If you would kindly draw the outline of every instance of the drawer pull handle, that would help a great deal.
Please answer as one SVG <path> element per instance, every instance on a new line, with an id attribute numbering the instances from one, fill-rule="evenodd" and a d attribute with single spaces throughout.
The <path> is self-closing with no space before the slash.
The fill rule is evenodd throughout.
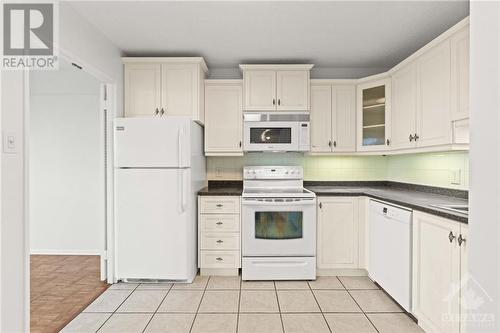
<path id="1" fill-rule="evenodd" d="M 219 239 L 220 240 L 215 241 L 220 244 L 221 243 L 223 243 L 223 241 Z"/>
<path id="2" fill-rule="evenodd" d="M 216 222 L 216 225 L 221 225 L 224 223 L 222 222 L 218 221 L 220 222 Z"/>
<path id="3" fill-rule="evenodd" d="M 217 204 L 216 207 L 223 207 L 223 204 Z"/>
<path id="4" fill-rule="evenodd" d="M 219 257 L 217 257 L 216 260 L 219 261 L 223 261 L 223 258 Z"/>

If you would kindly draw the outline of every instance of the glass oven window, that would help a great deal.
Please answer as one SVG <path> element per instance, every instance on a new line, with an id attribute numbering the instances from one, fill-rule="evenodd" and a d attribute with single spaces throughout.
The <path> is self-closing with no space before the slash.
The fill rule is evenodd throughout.
<path id="1" fill-rule="evenodd" d="M 290 127 L 284 127 L 280 128 L 276 127 L 263 128 L 257 127 L 251 127 L 250 130 L 250 143 L 255 144 L 264 144 L 268 143 L 277 144 L 290 144 L 292 135 Z"/>
<path id="2" fill-rule="evenodd" d="M 285 212 L 255 212 L 255 237 L 258 239 L 272 239 L 276 240 L 283 239 L 296 239 L 303 238 L 303 212 L 299 211 L 295 212 Z"/>

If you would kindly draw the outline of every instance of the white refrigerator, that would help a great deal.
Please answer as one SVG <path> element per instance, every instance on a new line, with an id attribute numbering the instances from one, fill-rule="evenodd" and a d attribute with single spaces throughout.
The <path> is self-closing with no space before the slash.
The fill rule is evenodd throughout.
<path id="1" fill-rule="evenodd" d="M 159 118 L 116 118 L 114 124 L 114 161 L 115 173 L 114 177 L 115 193 L 115 251 L 116 279 L 123 280 L 147 279 L 152 280 L 171 280 L 192 282 L 197 272 L 197 193 L 206 183 L 205 157 L 203 151 L 203 127 L 193 121 L 188 117 L 163 117 Z"/>

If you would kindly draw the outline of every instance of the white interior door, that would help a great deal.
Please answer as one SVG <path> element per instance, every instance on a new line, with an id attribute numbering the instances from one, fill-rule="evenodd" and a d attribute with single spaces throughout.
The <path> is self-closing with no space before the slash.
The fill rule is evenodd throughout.
<path id="1" fill-rule="evenodd" d="M 355 86 L 333 86 L 332 89 L 332 126 L 331 124 L 333 143 L 332 152 L 354 152 L 356 149 L 356 111 L 355 107 L 356 97 L 356 91 Z"/>
<path id="2" fill-rule="evenodd" d="M 195 247 L 188 234 L 189 229 L 187 200 L 188 196 L 185 182 L 189 181 L 181 169 L 116 169 L 115 174 L 115 206 L 116 240 L 116 275 L 118 279 L 189 279 L 193 269 L 189 264 L 195 265 L 194 260 L 188 260 L 189 246 Z"/>
<path id="3" fill-rule="evenodd" d="M 331 85 L 313 85 L 311 88 L 311 98 L 310 123 L 311 129 L 311 152 L 331 152 L 332 138 L 332 89 Z"/>

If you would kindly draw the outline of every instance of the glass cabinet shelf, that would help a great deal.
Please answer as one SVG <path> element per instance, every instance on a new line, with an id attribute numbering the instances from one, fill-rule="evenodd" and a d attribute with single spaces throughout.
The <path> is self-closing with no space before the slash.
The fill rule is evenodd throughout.
<path id="1" fill-rule="evenodd" d="M 364 148 L 370 150 L 376 149 L 386 145 L 387 126 L 386 117 L 387 106 L 386 85 L 386 81 L 379 81 L 366 84 L 358 87 L 358 93 L 360 98 L 359 109 L 360 120 L 359 124 L 360 130 L 360 144 L 362 149 Z"/>

